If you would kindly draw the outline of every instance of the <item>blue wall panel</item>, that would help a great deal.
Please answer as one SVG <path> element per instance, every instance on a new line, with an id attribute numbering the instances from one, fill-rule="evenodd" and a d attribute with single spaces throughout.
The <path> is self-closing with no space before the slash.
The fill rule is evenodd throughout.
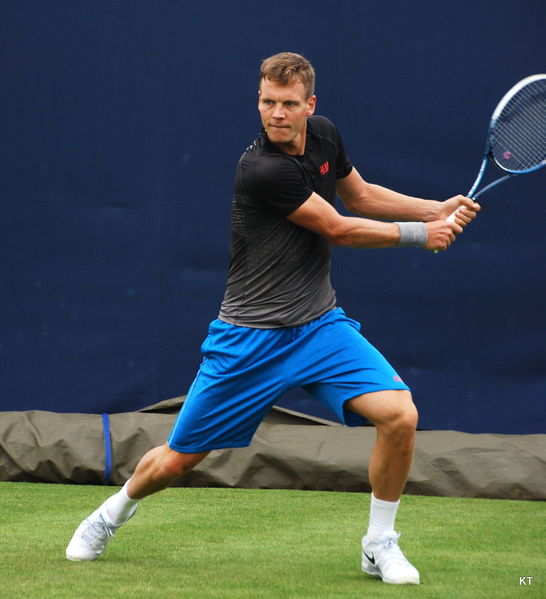
<path id="1" fill-rule="evenodd" d="M 544 70 L 543 2 L 493 0 L 425 2 L 297 1 L 234 0 L 230 2 L 66 1 L 53 2 L 0 2 L 1 138 L 0 410 L 46 409 L 62 412 L 117 412 L 131 410 L 186 392 L 200 361 L 199 346 L 221 300 L 228 261 L 229 212 L 235 163 L 259 129 L 256 101 L 258 63 L 267 55 L 286 49 L 305 53 L 317 67 L 318 111 L 338 123 L 351 158 L 365 178 L 410 194 L 440 199 L 468 190 L 478 166 L 488 119 L 498 99 L 519 77 Z M 357 251 L 336 249 L 333 276 L 340 303 L 349 314 L 363 322 L 366 335 L 383 350 L 413 388 L 424 428 L 513 433 L 544 432 L 545 364 L 544 173 L 510 182 L 484 198 L 484 213 L 449 252 L 437 256 L 418 250 Z M 309 403 L 294 395 L 293 401 L 308 408 Z"/>

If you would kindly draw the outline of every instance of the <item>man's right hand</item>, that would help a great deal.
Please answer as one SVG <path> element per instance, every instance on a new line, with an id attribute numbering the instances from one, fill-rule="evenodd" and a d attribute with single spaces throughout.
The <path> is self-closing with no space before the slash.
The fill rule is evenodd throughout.
<path id="1" fill-rule="evenodd" d="M 455 241 L 457 235 L 461 234 L 463 230 L 461 226 L 453 222 L 449 222 L 446 220 L 438 220 L 426 223 L 428 234 L 428 238 L 424 249 L 439 251 L 447 250 L 451 244 Z"/>

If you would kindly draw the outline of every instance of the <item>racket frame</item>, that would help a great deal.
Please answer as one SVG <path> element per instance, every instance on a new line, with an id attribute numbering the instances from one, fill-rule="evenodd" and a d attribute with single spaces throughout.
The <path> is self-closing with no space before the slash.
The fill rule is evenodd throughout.
<path id="1" fill-rule="evenodd" d="M 491 144 L 491 133 L 499 117 L 507 104 L 522 88 L 535 81 L 542 79 L 546 79 L 546 74 L 537 74 L 526 77 L 513 86 L 503 97 L 498 104 L 494 111 L 489 124 L 486 141 L 486 147 L 481 166 L 475 181 L 466 196 L 475 199 L 495 186 L 515 176 L 532 172 L 539 169 L 545 165 L 546 161 L 527 169 L 514 171 L 503 166 L 496 161 L 492 153 Z M 501 177 L 490 183 L 485 187 L 476 193 L 478 187 L 482 181 L 489 161 L 493 162 L 496 167 L 508 174 Z M 454 214 L 450 216 L 454 217 Z"/>

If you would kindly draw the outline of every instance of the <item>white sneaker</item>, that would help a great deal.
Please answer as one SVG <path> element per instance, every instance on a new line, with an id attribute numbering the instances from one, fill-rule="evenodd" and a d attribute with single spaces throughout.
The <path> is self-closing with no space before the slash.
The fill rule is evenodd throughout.
<path id="1" fill-rule="evenodd" d="M 68 560 L 75 561 L 90 561 L 99 557 L 103 552 L 108 542 L 115 534 L 118 529 L 134 515 L 136 508 L 128 519 L 116 526 L 114 526 L 106 521 L 101 512 L 102 505 L 79 525 L 66 549 L 66 556 Z"/>
<path id="2" fill-rule="evenodd" d="M 415 567 L 408 562 L 398 545 L 399 534 L 394 531 L 391 531 L 386 533 L 376 541 L 368 541 L 367 537 L 362 538 L 362 570 L 368 574 L 373 576 L 380 577 L 385 583 L 398 584 L 420 584 L 419 573 Z"/>

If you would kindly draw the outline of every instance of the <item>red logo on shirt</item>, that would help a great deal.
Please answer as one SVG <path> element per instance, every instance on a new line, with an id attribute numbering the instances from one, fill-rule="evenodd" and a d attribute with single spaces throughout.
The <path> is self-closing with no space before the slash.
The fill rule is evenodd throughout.
<path id="1" fill-rule="evenodd" d="M 330 166 L 328 161 L 327 161 L 321 165 L 319 171 L 320 169 L 320 174 L 323 176 L 327 174 L 330 170 Z"/>

